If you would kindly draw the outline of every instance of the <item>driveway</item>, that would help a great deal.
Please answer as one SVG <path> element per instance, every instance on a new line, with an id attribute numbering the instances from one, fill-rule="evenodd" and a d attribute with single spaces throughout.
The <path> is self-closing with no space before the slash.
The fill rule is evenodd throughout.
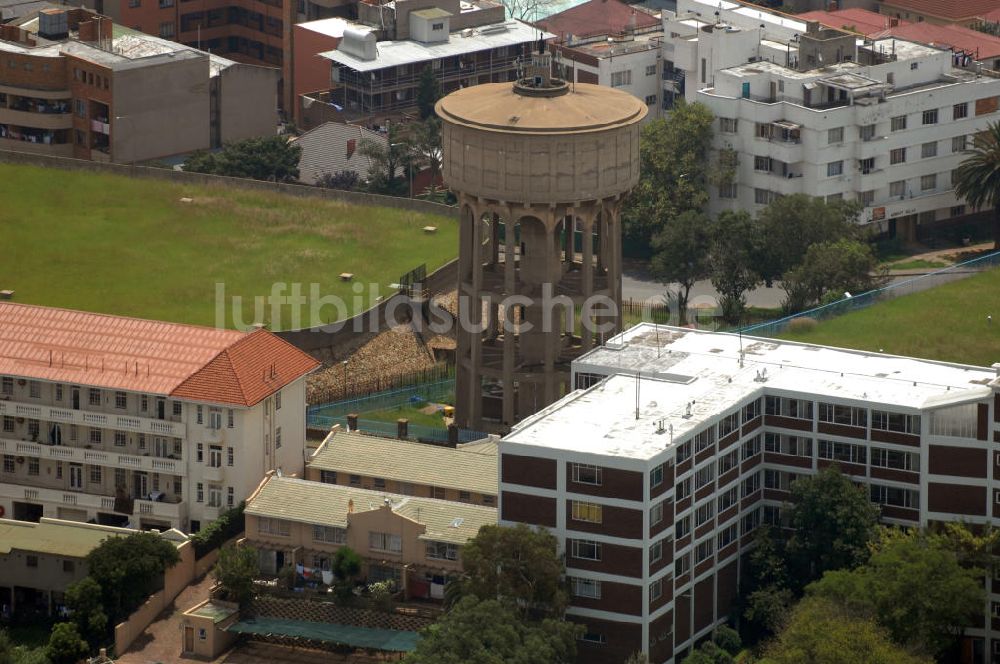
<path id="1" fill-rule="evenodd" d="M 176 597 L 172 605 L 162 612 L 133 643 L 130 649 L 116 660 L 120 664 L 167 664 L 181 660 L 181 643 L 182 639 L 181 616 L 184 611 L 209 598 L 209 591 L 214 584 L 214 580 L 211 574 L 206 574 L 201 580 L 188 586 Z"/>
<path id="2" fill-rule="evenodd" d="M 655 280 L 648 271 L 648 266 L 645 262 L 626 259 L 623 265 L 623 277 L 622 290 L 624 299 L 661 304 L 668 288 Z M 778 286 L 769 288 L 762 286 L 748 293 L 747 299 L 749 307 L 774 308 L 780 307 L 785 297 L 785 292 Z M 691 292 L 691 304 L 696 305 L 703 303 L 712 304 L 717 301 L 717 292 L 709 280 L 695 282 Z"/>

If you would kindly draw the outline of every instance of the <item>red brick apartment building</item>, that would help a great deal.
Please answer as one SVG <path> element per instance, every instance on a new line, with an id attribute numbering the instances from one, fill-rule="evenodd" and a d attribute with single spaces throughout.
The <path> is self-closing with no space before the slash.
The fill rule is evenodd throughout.
<path id="1" fill-rule="evenodd" d="M 1000 513 L 1000 364 L 991 369 L 645 324 L 629 330 L 573 362 L 575 392 L 518 425 L 501 443 L 500 522 L 529 523 L 552 529 L 564 547 L 572 595 L 570 618 L 588 626 L 579 650 L 582 662 L 619 662 L 640 649 L 656 664 L 679 661 L 693 644 L 730 616 L 744 555 L 760 523 L 780 523 L 792 480 L 834 463 L 868 489 L 886 522 L 913 525 L 959 520 L 975 524 L 996 523 Z M 1000 580 L 989 580 L 989 620 L 966 631 L 967 662 L 1000 662 Z"/>

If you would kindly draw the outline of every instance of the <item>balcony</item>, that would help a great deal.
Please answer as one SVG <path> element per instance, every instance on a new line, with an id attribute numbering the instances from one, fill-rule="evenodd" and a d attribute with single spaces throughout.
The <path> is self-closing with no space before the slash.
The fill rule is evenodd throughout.
<path id="1" fill-rule="evenodd" d="M 0 149 L 9 151 L 56 156 L 73 157 L 73 143 L 55 143 L 33 142 L 22 139 L 0 136 Z"/>
<path id="2" fill-rule="evenodd" d="M 134 514 L 140 517 L 150 517 L 170 520 L 172 522 L 179 522 L 186 514 L 185 504 L 181 502 L 176 503 L 136 499 L 134 502 Z"/>
<path id="3" fill-rule="evenodd" d="M 97 119 L 93 119 L 91 122 L 91 129 L 92 131 L 106 135 L 110 135 L 110 125 L 108 122 Z"/>
<path id="4" fill-rule="evenodd" d="M 59 445 L 51 445 L 7 439 L 0 439 L 0 453 L 5 454 L 55 460 L 76 463 L 102 466 L 140 471 L 178 475 L 184 475 L 184 461 L 160 457 L 141 456 Z"/>
<path id="5" fill-rule="evenodd" d="M 115 510 L 116 500 L 114 496 L 110 496 L 65 490 L 28 487 L 16 484 L 0 484 L 0 501 L 6 499 L 58 507 L 62 506 L 108 513 L 122 513 Z M 138 517 L 156 518 L 169 521 L 177 527 L 187 515 L 187 508 L 184 502 L 167 502 L 135 499 L 131 501 L 119 501 L 119 505 L 132 504 L 132 514 Z"/>
<path id="6" fill-rule="evenodd" d="M 46 421 L 105 428 L 179 438 L 186 438 L 186 425 L 182 422 L 175 422 L 131 416 L 69 409 L 9 401 L 0 401 L 0 415 L 31 418 Z"/>
<path id="7" fill-rule="evenodd" d="M 68 113 L 34 112 L 7 108 L 0 108 L 0 123 L 8 124 L 37 129 L 72 129 L 72 115 Z"/>
<path id="8" fill-rule="evenodd" d="M 221 482 L 225 475 L 224 468 L 220 466 L 209 466 L 204 467 L 202 474 L 203 480 L 210 482 Z"/>

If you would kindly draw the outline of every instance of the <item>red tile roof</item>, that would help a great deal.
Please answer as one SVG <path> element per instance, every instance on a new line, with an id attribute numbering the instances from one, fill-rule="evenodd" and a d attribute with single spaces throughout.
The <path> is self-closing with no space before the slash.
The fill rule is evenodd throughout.
<path id="1" fill-rule="evenodd" d="M 578 38 L 621 34 L 630 29 L 647 29 L 661 25 L 660 19 L 640 9 L 630 6 L 619 0 L 589 0 L 589 1 L 545 18 L 538 22 L 538 26 L 557 35 L 562 40 L 566 40 L 571 35 Z"/>
<path id="2" fill-rule="evenodd" d="M 318 366 L 315 360 L 266 330 L 243 333 L 237 331 L 140 319 L 55 308 L 4 302 L 0 304 L 0 374 L 50 381 L 151 393 L 212 402 L 249 406 Z"/>
<path id="3" fill-rule="evenodd" d="M 977 17 L 988 23 L 1000 23 L 1000 7 L 984 13 Z"/>
<path id="4" fill-rule="evenodd" d="M 969 53 L 976 59 L 983 60 L 1000 56 L 1000 38 L 958 25 L 937 25 L 924 22 L 919 22 L 895 27 L 869 36 L 874 38 L 893 37 Z"/>
<path id="5" fill-rule="evenodd" d="M 901 9 L 928 16 L 954 21 L 975 18 L 1000 7 L 1000 0 L 885 0 L 885 13 L 890 14 L 894 11 Z"/>
<path id="6" fill-rule="evenodd" d="M 890 27 L 890 20 L 905 25 L 909 22 L 883 14 L 859 8 L 849 8 L 833 11 L 813 11 L 797 14 L 795 18 L 810 21 L 818 21 L 824 25 L 837 29 L 852 30 L 867 36 L 874 33 L 883 31 Z"/>

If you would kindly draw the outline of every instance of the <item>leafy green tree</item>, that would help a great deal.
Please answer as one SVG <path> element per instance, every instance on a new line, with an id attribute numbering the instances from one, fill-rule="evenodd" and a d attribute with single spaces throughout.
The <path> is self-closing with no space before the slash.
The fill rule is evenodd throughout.
<path id="1" fill-rule="evenodd" d="M 52 664 L 52 660 L 49 658 L 47 645 L 34 648 L 29 648 L 25 646 L 16 646 L 13 651 L 13 664 Z"/>
<path id="2" fill-rule="evenodd" d="M 109 621 L 101 602 L 103 594 L 101 587 L 92 577 L 88 576 L 69 586 L 65 592 L 65 601 L 67 608 L 72 611 L 72 618 L 81 636 L 87 640 L 91 647 L 96 647 L 109 637 Z"/>
<path id="3" fill-rule="evenodd" d="M 336 580 L 335 592 L 342 601 L 351 597 L 355 581 L 361 570 L 362 561 L 360 556 L 352 549 L 346 546 L 342 546 L 336 552 L 331 563 L 331 569 Z"/>
<path id="4" fill-rule="evenodd" d="M 431 180 L 430 192 L 433 197 L 437 181 L 440 176 L 442 168 L 441 125 L 440 121 L 437 117 L 432 115 L 423 121 L 409 125 L 409 131 L 406 140 L 409 146 L 409 151 L 407 167 L 419 171 L 426 170 L 430 176 Z"/>
<path id="5" fill-rule="evenodd" d="M 116 624 L 129 615 L 152 594 L 162 588 L 164 571 L 179 561 L 179 555 L 174 545 L 157 534 L 143 531 L 126 537 L 112 537 L 105 540 L 87 556 L 89 574 L 102 590 L 102 604 L 111 624 Z"/>
<path id="6" fill-rule="evenodd" d="M 768 241 L 762 244 L 756 267 L 764 281 L 769 287 L 775 281 L 783 278 L 786 272 L 800 264 L 808 249 L 816 244 L 846 239 L 862 239 L 857 222 L 859 211 L 858 203 L 841 201 L 827 203 L 823 199 L 803 194 L 796 194 L 777 198 L 758 214 L 760 232 Z"/>
<path id="7" fill-rule="evenodd" d="M 575 661 L 576 641 L 584 631 L 583 626 L 559 619 L 547 618 L 539 622 L 524 621 L 510 604 L 491 599 L 483 600 L 473 596 L 465 596 L 436 623 L 425 629 L 415 651 L 404 659 L 405 664 L 466 664 L 472 662 L 479 664 L 560 664 Z"/>
<path id="8" fill-rule="evenodd" d="M 813 476 L 799 479 L 791 485 L 790 526 L 794 529 L 786 548 L 789 567 L 793 578 L 803 585 L 813 579 L 819 578 L 825 571 L 857 567 L 868 559 L 869 551 L 868 546 L 877 534 L 878 508 L 870 502 L 866 489 L 856 485 L 835 466 L 829 466 Z"/>
<path id="9" fill-rule="evenodd" d="M 217 563 L 213 571 L 213 576 L 220 585 L 226 600 L 238 602 L 242 608 L 253 600 L 256 593 L 254 581 L 259 574 L 259 562 L 257 549 L 249 546 L 237 547 L 233 544 L 224 547 L 220 550 Z"/>
<path id="10" fill-rule="evenodd" d="M 706 278 L 709 273 L 709 254 L 712 236 L 712 223 L 708 216 L 700 211 L 689 210 L 666 222 L 653 238 L 652 245 L 655 252 L 651 264 L 652 274 L 657 280 L 666 285 L 677 283 L 679 287 L 676 294 L 679 313 L 679 325 L 687 324 L 687 311 L 691 289 L 698 280 Z"/>
<path id="11" fill-rule="evenodd" d="M 367 180 L 367 189 L 374 193 L 401 196 L 407 194 L 407 179 L 399 175 L 405 171 L 411 157 L 411 147 L 398 123 L 390 123 L 386 143 L 366 138 L 362 140 L 357 152 L 372 161 Z"/>
<path id="12" fill-rule="evenodd" d="M 200 151 L 192 154 L 183 165 L 185 171 L 278 182 L 294 182 L 300 174 L 298 166 L 301 155 L 301 147 L 281 136 L 253 138 L 225 144 L 221 151 L 214 152 Z"/>
<path id="13" fill-rule="evenodd" d="M 781 542 L 768 526 L 761 526 L 754 535 L 754 546 L 750 552 L 739 603 L 742 615 L 747 624 L 747 631 L 754 637 L 778 632 L 786 619 L 790 608 L 794 601 L 794 595 L 790 588 L 790 581 Z"/>
<path id="14" fill-rule="evenodd" d="M 746 305 L 746 293 L 760 284 L 761 278 L 755 266 L 762 240 L 756 220 L 745 211 L 726 211 L 721 212 L 713 226 L 710 259 L 710 279 L 719 294 L 723 318 L 730 324 L 740 325 Z"/>
<path id="15" fill-rule="evenodd" d="M 884 282 L 885 270 L 878 271 L 878 260 L 869 245 L 853 239 L 842 238 L 835 241 L 818 243 L 809 247 L 799 265 L 785 272 L 782 286 L 786 292 L 785 308 L 793 313 L 814 305 L 839 300 L 847 293 L 861 293 L 877 287 Z"/>
<path id="16" fill-rule="evenodd" d="M 967 156 L 956 171 L 954 181 L 957 196 L 965 199 L 968 204 L 977 209 L 991 207 L 993 211 L 993 224 L 994 250 L 1000 250 L 1000 123 L 994 122 L 988 125 L 987 129 L 974 135 L 971 148 L 966 151 Z"/>
<path id="17" fill-rule="evenodd" d="M 813 597 L 803 600 L 793 611 L 787 626 L 767 650 L 760 664 L 801 664 L 805 662 L 812 664 L 930 664 L 931 660 L 910 654 L 892 641 L 886 632 L 867 616 L 850 611 L 838 603 L 825 599 Z"/>
<path id="18" fill-rule="evenodd" d="M 87 642 L 80 636 L 75 623 L 62 622 L 54 625 L 49 640 L 47 654 L 53 664 L 76 664 L 81 659 L 87 656 L 90 650 Z"/>
<path id="19" fill-rule="evenodd" d="M 846 612 L 871 614 L 886 629 L 895 641 L 913 650 L 933 656 L 942 656 L 956 646 L 959 637 L 967 626 L 982 620 L 982 609 L 985 597 L 982 581 L 983 569 L 961 566 L 958 553 L 949 548 L 947 540 L 919 531 L 904 533 L 896 531 L 884 536 L 874 543 L 871 556 L 867 563 L 853 570 L 842 569 L 828 572 L 819 580 L 807 587 L 808 595 L 840 604 Z"/>
<path id="20" fill-rule="evenodd" d="M 709 200 L 708 185 L 710 170 L 710 156 L 714 116 L 707 107 L 699 103 L 679 103 L 668 118 L 652 120 L 643 127 L 640 139 L 641 173 L 639 183 L 628 199 L 623 215 L 624 236 L 634 252 L 648 255 L 653 239 L 665 225 L 685 211 L 702 211 Z"/>
<path id="21" fill-rule="evenodd" d="M 530 615 L 545 615 L 561 617 L 568 603 L 568 599 L 563 576 L 565 570 L 563 558 L 558 554 L 558 541 L 545 529 L 533 529 L 523 523 L 512 527 L 489 525 L 481 527 L 477 535 L 463 546 L 461 554 L 464 575 L 462 583 L 466 594 L 471 594 L 483 599 L 497 599 Z"/>
<path id="22" fill-rule="evenodd" d="M 416 95 L 419 117 L 423 121 L 435 116 L 435 104 L 442 96 L 440 83 L 438 78 L 431 66 L 427 64 L 422 71 L 418 83 L 418 87 Z"/>
<path id="23" fill-rule="evenodd" d="M 712 636 L 712 642 L 729 654 L 735 656 L 742 650 L 742 642 L 738 632 L 734 629 L 726 625 L 724 625 L 716 628 Z"/>

